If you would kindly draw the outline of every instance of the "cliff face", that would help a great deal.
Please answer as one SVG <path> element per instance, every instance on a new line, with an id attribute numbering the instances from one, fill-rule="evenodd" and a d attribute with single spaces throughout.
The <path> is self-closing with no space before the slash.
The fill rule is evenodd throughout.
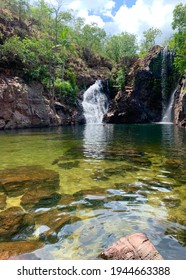
<path id="1" fill-rule="evenodd" d="M 163 53 L 161 46 L 154 46 L 151 50 L 148 56 L 143 59 L 138 59 L 131 68 L 128 75 L 130 81 L 130 85 L 126 85 L 123 91 L 119 92 L 112 101 L 108 112 L 104 118 L 106 122 L 127 123 L 141 123 L 156 122 L 160 121 L 162 117 L 163 105 L 164 99 L 168 100 L 170 95 L 176 84 L 176 80 L 174 76 L 174 72 L 172 67 L 172 63 L 170 63 L 171 58 L 171 54 L 167 52 L 167 62 L 165 70 L 166 77 L 162 81 Z M 165 95 L 163 98 L 162 94 L 163 88 L 164 86 Z"/>
<path id="2" fill-rule="evenodd" d="M 175 124 L 181 126 L 186 127 L 186 74 L 184 74 L 181 78 L 179 82 L 178 86 L 175 93 L 175 98 L 174 115 L 174 120 Z"/>
<path id="3" fill-rule="evenodd" d="M 43 86 L 37 82 L 33 82 L 27 85 L 22 79 L 17 77 L 7 76 L 1 74 L 0 77 L 0 129 L 30 128 L 31 127 L 60 126 L 58 125 L 67 124 L 81 122 L 81 118 L 82 118 L 80 109 L 74 107 L 69 107 L 61 102 L 53 101 L 50 95 L 44 91 Z"/>

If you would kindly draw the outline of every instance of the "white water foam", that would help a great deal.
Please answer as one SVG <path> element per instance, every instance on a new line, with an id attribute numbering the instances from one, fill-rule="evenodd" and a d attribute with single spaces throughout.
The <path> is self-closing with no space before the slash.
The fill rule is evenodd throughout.
<path id="1" fill-rule="evenodd" d="M 101 80 L 97 80 L 92 86 L 90 86 L 84 94 L 84 96 L 82 104 L 84 112 L 85 120 L 86 118 L 86 123 L 97 124 L 98 124 L 102 123 L 104 115 L 107 111 L 109 102 L 108 101 L 108 97 L 104 94 L 103 89 L 102 82 Z"/>

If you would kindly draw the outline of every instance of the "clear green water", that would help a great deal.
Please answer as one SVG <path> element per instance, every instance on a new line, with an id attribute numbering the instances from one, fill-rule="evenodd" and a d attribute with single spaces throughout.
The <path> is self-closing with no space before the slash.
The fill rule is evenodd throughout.
<path id="1" fill-rule="evenodd" d="M 37 219 L 35 231 L 27 237 L 19 237 L 30 241 L 40 239 L 44 242 L 44 247 L 33 252 L 35 257 L 43 259 L 96 259 L 101 252 L 120 237 L 137 232 L 145 232 L 165 259 L 186 259 L 186 131 L 172 125 L 153 124 L 149 125 L 104 125 L 93 125 L 47 129 L 24 130 L 0 132 L 0 170 L 15 168 L 21 166 L 39 166 L 56 171 L 60 177 L 60 187 L 59 191 L 62 195 L 62 199 L 55 205 L 48 207 L 43 207 L 32 210 L 32 216 L 42 214 L 39 223 Z M 69 215 L 69 220 L 54 232 L 54 238 L 42 239 L 42 235 L 47 230 L 53 230 L 43 217 L 50 212 L 50 219 L 63 215 Z M 8 197 L 6 208 L 20 204 L 20 196 L 18 197 Z"/>

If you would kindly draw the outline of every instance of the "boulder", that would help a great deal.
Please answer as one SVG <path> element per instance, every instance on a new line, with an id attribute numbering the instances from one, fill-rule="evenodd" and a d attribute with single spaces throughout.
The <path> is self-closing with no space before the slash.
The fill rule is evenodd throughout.
<path id="1" fill-rule="evenodd" d="M 0 239 L 4 240 L 8 240 L 17 234 L 20 234 L 26 231 L 26 232 L 30 232 L 34 227 L 34 221 L 30 214 L 25 213 L 20 207 L 12 207 L 0 212 Z"/>
<path id="2" fill-rule="evenodd" d="M 162 257 L 148 238 L 144 233 L 136 233 L 125 237 L 123 237 L 118 241 L 110 246 L 110 247 L 100 254 L 100 257 L 104 259 L 113 260 L 160 260 L 164 259 Z"/>

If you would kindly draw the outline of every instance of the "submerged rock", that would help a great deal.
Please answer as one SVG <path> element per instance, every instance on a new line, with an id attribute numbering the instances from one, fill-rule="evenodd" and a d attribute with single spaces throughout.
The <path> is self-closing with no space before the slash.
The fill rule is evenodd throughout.
<path id="1" fill-rule="evenodd" d="M 185 247 L 186 245 L 186 232 L 185 228 L 177 226 L 177 224 L 176 224 L 171 227 L 166 229 L 165 234 L 165 235 L 174 240 L 176 239 L 180 243 Z"/>
<path id="2" fill-rule="evenodd" d="M 6 260 L 19 255 L 35 251 L 43 246 L 43 243 L 39 241 L 14 241 L 12 242 L 0 242 L 0 260 Z"/>
<path id="3" fill-rule="evenodd" d="M 179 159 L 169 159 L 165 162 L 165 166 L 168 170 L 171 169 L 169 170 L 174 170 L 180 168 L 182 168 L 183 162 Z"/>
<path id="4" fill-rule="evenodd" d="M 90 177 L 94 180 L 97 181 L 108 181 L 109 180 L 109 176 L 104 173 L 104 170 L 97 169 L 99 170 L 94 171 Z"/>
<path id="5" fill-rule="evenodd" d="M 58 237 L 57 235 L 61 228 L 67 224 L 69 224 L 73 223 L 78 220 L 80 220 L 78 218 L 69 214 L 64 213 L 56 209 L 53 209 L 48 211 L 37 213 L 35 215 L 35 221 L 37 225 L 40 225 L 37 230 L 37 234 L 38 234 L 40 239 L 45 242 L 54 243 L 58 241 Z"/>
<path id="6" fill-rule="evenodd" d="M 160 260 L 164 259 L 162 257 L 148 238 L 144 233 L 136 233 L 125 237 L 123 237 L 118 241 L 110 246 L 110 247 L 100 254 L 100 257 L 104 259 L 113 260 Z"/>
<path id="7" fill-rule="evenodd" d="M 8 240 L 17 234 L 21 234 L 23 232 L 29 232 L 33 230 L 34 226 L 34 221 L 31 215 L 26 213 L 19 207 L 12 207 L 0 212 L 0 239 L 4 240 Z"/>
<path id="8" fill-rule="evenodd" d="M 21 205 L 24 209 L 28 210 L 45 207 L 50 207 L 56 205 L 59 200 L 60 200 L 61 196 L 61 194 L 51 190 L 37 189 L 37 191 L 35 190 L 29 190 L 22 196 L 21 201 Z"/>
<path id="9" fill-rule="evenodd" d="M 118 166 L 120 167 L 112 168 L 104 169 L 104 171 L 105 175 L 110 177 L 111 176 L 115 176 L 113 175 L 117 176 L 118 175 L 123 176 L 125 174 L 125 170 L 124 170 L 123 166 Z"/>
<path id="10" fill-rule="evenodd" d="M 74 161 L 70 162 L 61 162 L 57 164 L 60 169 L 67 169 L 78 168 L 79 167 L 79 163 L 81 162 L 78 161 Z"/>
<path id="11" fill-rule="evenodd" d="M 4 209 L 6 206 L 6 195 L 4 194 L 0 194 L 0 209 Z"/>
<path id="12" fill-rule="evenodd" d="M 121 189 L 127 193 L 135 193 L 141 189 L 142 188 L 138 185 L 132 184 L 127 184 L 126 182 L 122 182 L 120 183 L 115 183 L 116 190 L 117 189 Z"/>
<path id="13" fill-rule="evenodd" d="M 59 187 L 59 174 L 56 172 L 52 170 L 46 169 L 42 167 L 38 166 L 20 166 L 18 167 L 13 169 L 9 169 L 1 170 L 0 173 L 0 191 L 2 191 L 8 195 L 9 196 L 18 196 L 24 194 L 28 189 L 35 190 L 39 188 L 57 190 Z"/>

